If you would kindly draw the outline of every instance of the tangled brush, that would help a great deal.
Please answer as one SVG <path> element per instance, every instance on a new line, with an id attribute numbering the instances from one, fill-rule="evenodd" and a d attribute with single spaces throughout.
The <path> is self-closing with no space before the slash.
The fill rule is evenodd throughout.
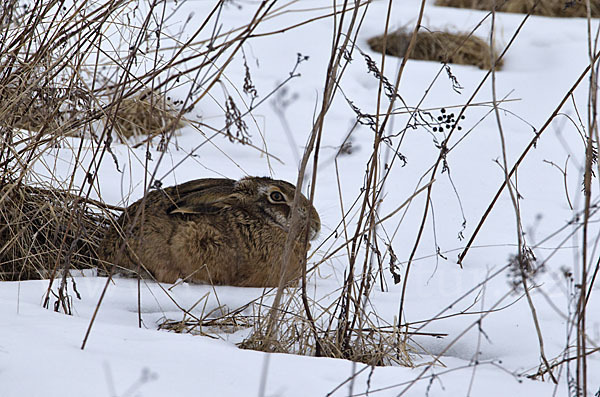
<path id="1" fill-rule="evenodd" d="M 45 189 L 12 182 L 3 184 L 0 188 L 0 280 L 6 281 L 11 280 L 39 279 L 53 277 L 61 270 L 67 271 L 72 268 L 83 269 L 98 266 L 96 249 L 108 225 L 108 219 L 99 206 L 66 191 L 52 188 Z"/>

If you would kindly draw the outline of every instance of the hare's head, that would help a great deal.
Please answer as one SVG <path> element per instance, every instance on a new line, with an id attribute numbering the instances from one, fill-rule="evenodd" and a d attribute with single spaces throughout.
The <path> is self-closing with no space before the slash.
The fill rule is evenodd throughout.
<path id="1" fill-rule="evenodd" d="M 249 177 L 241 180 L 236 183 L 238 189 L 247 189 L 247 195 L 253 197 L 254 202 L 269 216 L 271 222 L 287 231 L 290 229 L 292 217 L 291 210 L 293 204 L 296 187 L 285 181 L 268 178 Z M 297 209 L 300 216 L 300 221 L 303 225 L 310 217 L 309 234 L 309 239 L 312 240 L 317 236 L 320 230 L 320 219 L 316 210 L 305 196 L 301 194 L 298 208 Z"/>
<path id="2" fill-rule="evenodd" d="M 250 213 L 257 217 L 265 219 L 267 223 L 280 228 L 286 231 L 290 230 L 292 217 L 291 210 L 295 193 L 295 186 L 285 181 L 272 179 L 267 177 L 245 177 L 238 181 L 223 179 L 209 179 L 199 180 L 193 185 L 189 187 L 191 191 L 187 194 L 170 209 L 168 213 L 204 213 L 217 211 L 226 208 L 238 208 Z M 320 230 L 320 219 L 316 210 L 305 196 L 301 194 L 298 209 L 301 224 L 305 224 L 309 220 L 309 239 L 313 240 L 318 234 Z"/>

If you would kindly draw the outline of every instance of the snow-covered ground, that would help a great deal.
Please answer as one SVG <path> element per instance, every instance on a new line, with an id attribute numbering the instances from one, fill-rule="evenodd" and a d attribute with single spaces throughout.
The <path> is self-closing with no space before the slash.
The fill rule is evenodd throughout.
<path id="1" fill-rule="evenodd" d="M 413 342 L 424 350 L 413 356 L 415 368 L 393 366 L 372 368 L 345 360 L 263 353 L 236 348 L 232 341 L 158 331 L 156 325 L 165 319 L 181 319 L 182 313 L 160 287 L 146 282 L 141 287 L 143 328 L 138 328 L 137 281 L 117 278 L 110 285 L 84 351 L 80 347 L 106 278 L 92 276 L 75 278 L 81 299 L 74 298 L 72 317 L 41 308 L 48 281 L 1 282 L 0 287 L 0 396 L 263 396 L 348 396 L 353 395 L 394 396 L 406 391 L 406 396 L 530 396 L 569 395 L 567 367 L 555 372 L 560 384 L 526 378 L 541 365 L 539 344 L 528 302 L 519 294 L 510 295 L 505 271 L 478 288 L 473 288 L 507 264 L 517 245 L 514 209 L 507 193 L 501 196 L 460 269 L 455 260 L 467 241 L 457 238 L 461 232 L 468 240 L 504 178 L 497 120 L 488 105 L 467 109 L 460 134 L 454 136 L 449 145 L 460 142 L 446 157 L 456 194 L 447 173 L 437 174 L 432 195 L 435 224 L 429 219 L 410 274 L 404 309 L 405 321 L 412 323 L 432 318 L 467 291 L 474 291 L 443 314 L 468 313 L 434 321 L 421 331 L 447 333 L 446 338 L 416 337 Z M 158 168 L 157 176 L 166 186 L 197 178 L 225 176 L 236 179 L 246 175 L 266 175 L 295 182 L 299 162 L 322 92 L 331 46 L 332 18 L 324 18 L 284 32 L 251 39 L 243 48 L 258 96 L 265 96 L 290 74 L 299 53 L 310 57 L 298 66 L 299 75 L 273 96 L 291 103 L 282 111 L 271 98 L 246 119 L 255 146 L 265 147 L 272 157 L 219 137 L 195 150 L 193 158 L 186 155 L 205 140 L 199 132 L 188 126 L 181 130 Z M 575 344 L 566 317 L 573 312 L 573 283 L 563 276 L 563 267 L 571 270 L 578 283 L 581 233 L 571 226 L 552 236 L 584 208 L 581 190 L 584 149 L 577 112 L 586 126 L 588 86 L 586 78 L 519 168 L 518 183 L 522 220 L 529 246 L 546 269 L 532 293 L 548 359 L 561 359 L 566 346 Z M 531 17 L 506 55 L 504 69 L 496 74 L 497 98 L 516 99 L 502 104 L 500 115 L 506 141 L 507 161 L 511 167 L 524 149 L 553 111 L 588 64 L 587 20 Z M 317 261 L 343 240 L 331 236 L 342 217 L 334 157 L 357 116 L 339 94 L 326 117 L 314 203 L 324 224 L 313 261 Z M 407 131 L 400 149 L 408 164 L 393 167 L 380 213 L 390 213 L 429 180 L 420 180 L 437 158 L 442 135 L 422 128 Z M 114 144 L 120 171 L 110 159 L 102 163 L 98 196 L 108 203 L 127 205 L 143 195 L 145 149 Z M 343 203 L 347 210 L 360 192 L 374 137 L 370 129 L 361 125 L 352 135 L 353 153 L 337 158 Z M 178 304 L 187 309 L 209 293 L 196 312 L 222 304 L 233 310 L 262 294 L 258 289 L 181 284 L 169 291 Z M 420 106 L 439 116 L 439 108 L 463 105 L 487 72 L 474 67 L 450 65 L 463 90 L 456 93 L 444 71 Z M 365 113 L 376 111 L 378 80 L 368 73 L 364 58 L 356 51 L 340 85 L 345 95 Z M 424 205 L 424 194 L 415 199 L 401 221 L 402 212 L 383 224 L 398 258 L 404 265 L 413 248 Z M 442 66 L 438 62 L 408 61 L 399 91 L 408 106 L 416 106 Z M 423 22 L 425 28 L 470 31 L 485 17 L 484 12 L 427 5 Z M 287 5 L 290 11 L 262 23 L 256 33 L 269 32 L 330 12 L 331 1 L 303 0 Z M 339 256 L 326 262 L 310 279 L 309 291 L 315 299 L 321 299 L 341 286 L 346 258 Z M 379 64 L 382 56 L 369 50 L 365 40 L 383 32 L 388 1 L 374 1 L 369 7 L 356 44 Z M 373 291 L 371 305 L 380 317 L 392 324 L 398 312 L 401 288 L 385 270 L 388 292 Z M 222 89 L 214 89 L 214 97 L 201 101 L 189 118 L 198 117 L 219 129 L 224 126 Z M 179 32 L 191 11 L 197 15 L 184 27 L 188 33 L 214 3 L 208 0 L 184 3 L 169 21 L 169 31 Z M 37 172 L 69 176 L 75 166 L 68 148 L 50 150 Z M 223 30 L 247 23 L 259 2 L 238 1 L 223 9 Z M 250 98 L 233 89 L 242 86 L 245 70 L 241 56 L 228 66 L 223 84 L 239 105 Z M 590 348 L 600 344 L 600 299 L 597 285 L 590 294 L 587 323 Z M 503 49 L 524 17 L 518 14 L 496 14 L 496 42 Z M 393 29 L 415 22 L 420 2 L 407 0 L 394 3 L 391 21 Z M 600 391 L 600 354 L 588 357 L 588 396 Z M 401 60 L 387 57 L 385 73 L 392 82 Z M 492 101 L 492 86 L 489 80 L 475 99 L 476 103 Z M 562 172 L 548 162 L 563 167 L 568 156 L 566 187 L 574 209 L 569 209 Z M 398 115 L 390 131 L 400 132 L 407 118 Z M 489 18 L 476 33 L 487 39 L 490 27 Z M 424 373 L 433 356 L 443 352 L 440 362 Z M 172 95 L 186 95 L 186 82 Z M 592 228 L 590 244 L 596 242 L 597 229 Z M 162 155 L 152 148 L 154 162 Z M 461 205 L 467 226 L 463 231 Z M 436 255 L 437 246 L 447 259 Z M 482 316 L 489 308 L 501 309 Z M 85 172 L 75 172 L 81 182 Z"/>

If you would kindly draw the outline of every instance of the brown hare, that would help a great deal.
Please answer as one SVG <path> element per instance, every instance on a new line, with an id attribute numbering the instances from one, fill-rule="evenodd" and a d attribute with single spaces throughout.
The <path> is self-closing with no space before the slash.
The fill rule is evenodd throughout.
<path id="1" fill-rule="evenodd" d="M 258 287 L 270 287 L 279 285 L 282 255 L 291 219 L 291 208 L 296 188 L 290 183 L 265 177 L 247 177 L 237 181 L 226 179 L 200 179 L 147 193 L 144 205 L 144 212 L 140 211 L 143 200 L 139 200 L 127 208 L 118 220 L 118 227 L 111 227 L 101 244 L 100 251 L 102 259 L 126 269 L 135 270 L 141 264 L 160 282 L 172 283 L 179 279 L 210 284 Z M 305 231 L 309 220 L 309 239 L 315 239 L 320 229 L 320 220 L 316 210 L 302 194 L 298 211 L 303 225 L 301 237 Z M 294 280 L 301 275 L 304 252 L 302 241 L 299 237 L 295 244 L 286 273 L 286 281 Z M 126 239 L 127 247 L 123 249 L 123 235 L 130 236 Z"/>

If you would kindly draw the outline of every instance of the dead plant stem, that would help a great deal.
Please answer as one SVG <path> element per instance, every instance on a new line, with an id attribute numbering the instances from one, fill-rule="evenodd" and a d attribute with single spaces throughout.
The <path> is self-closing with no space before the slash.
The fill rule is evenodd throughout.
<path id="1" fill-rule="evenodd" d="M 521 163 L 529 152 L 536 144 L 540 137 L 545 131 L 560 111 L 562 107 L 582 81 L 590 70 L 590 65 L 588 65 L 580 75 L 575 82 L 556 107 L 552 114 L 544 123 L 535 136 L 525 148 L 509 173 L 509 178 L 511 178 Z M 481 228 L 505 187 L 505 181 L 503 181 L 492 201 L 484 213 L 463 251 L 459 256 L 459 265 L 463 261 Z M 595 54 L 594 59 L 597 61 L 600 56 L 600 52 Z"/>
<path id="2" fill-rule="evenodd" d="M 520 206 L 517 198 L 518 194 L 516 183 L 514 189 L 510 182 L 510 178 L 508 174 L 508 164 L 506 152 L 506 143 L 501 120 L 500 113 L 497 103 L 496 82 L 496 64 L 493 62 L 494 54 L 492 49 L 489 56 L 492 58 L 491 67 L 492 94 L 494 105 L 494 110 L 498 131 L 500 137 L 504 176 L 513 207 L 515 216 L 517 241 L 518 247 L 517 259 L 525 295 L 531 312 L 539 343 L 540 356 L 546 368 L 550 368 L 544 349 L 543 337 L 535 306 L 529 292 L 525 267 L 529 265 L 521 218 Z M 490 40 L 490 46 L 493 48 L 495 33 L 496 4 L 494 0 L 492 11 L 492 18 Z M 553 373 L 549 371 L 550 376 L 556 385 L 558 382 Z"/>

